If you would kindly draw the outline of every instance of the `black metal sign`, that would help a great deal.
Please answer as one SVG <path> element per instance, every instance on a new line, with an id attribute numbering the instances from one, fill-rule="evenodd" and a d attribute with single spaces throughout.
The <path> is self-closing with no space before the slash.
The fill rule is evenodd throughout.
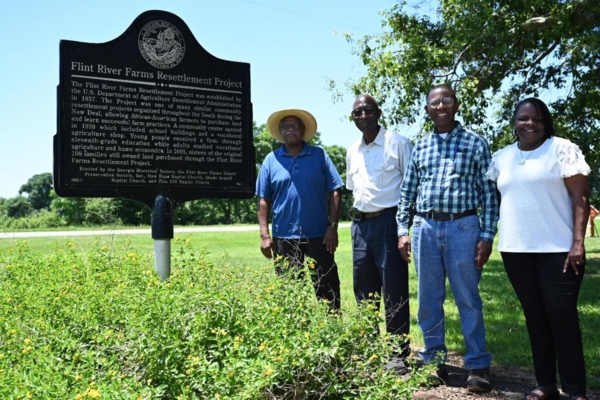
<path id="1" fill-rule="evenodd" d="M 252 142 L 252 107 L 250 97 L 250 64 L 217 59 L 202 48 L 184 22 L 174 14 L 162 11 L 148 11 L 138 16 L 124 34 L 108 43 L 94 44 L 63 40 L 60 44 L 60 83 L 58 89 L 58 131 L 54 139 L 54 186 L 58 195 L 65 197 L 122 197 L 140 201 L 152 207 L 158 193 L 175 203 L 200 198 L 248 198 L 254 195 L 255 175 L 255 152 Z"/>

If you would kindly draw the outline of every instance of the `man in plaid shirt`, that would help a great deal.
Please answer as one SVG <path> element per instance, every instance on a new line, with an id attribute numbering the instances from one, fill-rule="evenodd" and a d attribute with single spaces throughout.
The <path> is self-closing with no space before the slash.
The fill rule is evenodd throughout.
<path id="1" fill-rule="evenodd" d="M 445 284 L 447 276 L 459 311 L 466 350 L 464 365 L 471 371 L 466 386 L 471 392 L 487 392 L 492 389 L 489 376 L 491 356 L 485 349 L 485 330 L 481 299 L 478 286 L 482 275 L 482 270 L 490 255 L 497 225 L 499 204 L 494 183 L 486 179 L 485 174 L 492 158 L 487 142 L 481 136 L 466 130 L 454 118 L 459 106 L 455 93 L 449 85 L 437 85 L 429 93 L 425 109 L 435 126 L 434 132 L 416 143 L 402 185 L 402 191 L 397 218 L 398 222 L 398 246 L 403 258 L 408 262 L 413 249 L 418 280 L 418 322 L 423 333 L 425 348 L 419 352 L 424 363 L 438 362 L 436 377 L 439 383 L 445 381 L 448 375 L 444 362 L 447 356 L 445 343 L 444 312 L 443 305 L 446 293 Z M 412 242 L 408 235 L 411 203 L 416 203 L 412 236 Z"/>

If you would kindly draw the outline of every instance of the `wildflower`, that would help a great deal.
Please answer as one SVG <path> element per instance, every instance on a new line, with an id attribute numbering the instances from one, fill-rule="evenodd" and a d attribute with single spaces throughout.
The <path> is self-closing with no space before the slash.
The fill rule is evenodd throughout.
<path id="1" fill-rule="evenodd" d="M 262 342 L 260 346 L 259 347 L 259 351 L 261 351 L 265 350 L 266 346 L 266 342 Z"/>
<path id="2" fill-rule="evenodd" d="M 191 241 L 190 237 L 189 239 L 188 237 L 185 241 L 186 244 L 189 244 Z"/>
<path id="3" fill-rule="evenodd" d="M 26 393 L 26 398 L 30 399 L 33 398 L 33 395 L 29 392 Z"/>
<path id="4" fill-rule="evenodd" d="M 339 375 L 339 380 L 342 382 L 344 382 L 345 379 L 344 375 Z"/>
<path id="5" fill-rule="evenodd" d="M 359 357 L 357 355 L 353 355 L 352 358 L 353 360 L 357 360 Z"/>
<path id="6" fill-rule="evenodd" d="M 22 354 L 26 354 L 33 349 L 32 348 L 31 346 L 30 346 L 25 347 L 22 351 Z"/>
<path id="7" fill-rule="evenodd" d="M 309 339 L 310 337 L 310 333 L 309 332 L 305 332 L 304 336 L 305 336 L 306 339 Z"/>
<path id="8" fill-rule="evenodd" d="M 315 269 L 315 265 L 317 265 L 313 262 L 312 261 L 309 265 L 310 270 L 311 269 Z"/>
<path id="9" fill-rule="evenodd" d="M 265 369 L 264 375 L 269 376 L 273 374 L 273 370 L 270 365 L 267 365 Z"/>
<path id="10" fill-rule="evenodd" d="M 76 374 L 75 379 L 77 381 L 81 380 L 82 378 L 80 374 Z"/>
<path id="11" fill-rule="evenodd" d="M 88 389 L 86 395 L 91 398 L 100 398 L 101 396 L 99 391 L 95 389 Z"/>

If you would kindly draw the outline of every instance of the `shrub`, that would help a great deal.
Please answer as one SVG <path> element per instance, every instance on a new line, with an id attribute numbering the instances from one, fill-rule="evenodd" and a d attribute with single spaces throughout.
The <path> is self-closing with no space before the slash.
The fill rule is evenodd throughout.
<path id="1" fill-rule="evenodd" d="M 18 218 L 13 218 L 5 216 L 0 217 L 0 229 L 33 229 L 48 228 L 63 227 L 67 225 L 66 221 L 55 212 L 46 210 L 38 210 L 27 216 Z"/>
<path id="2" fill-rule="evenodd" d="M 398 345 L 392 338 L 376 336 L 372 318 L 381 319 L 369 303 L 361 311 L 340 316 L 329 312 L 329 308 L 316 300 L 311 285 L 275 277 L 270 266 L 257 268 L 241 265 L 215 265 L 207 261 L 205 253 L 194 251 L 188 239 L 176 242 L 178 248 L 173 257 L 173 271 L 170 280 L 161 283 L 152 269 L 152 255 L 139 253 L 127 246 L 120 248 L 102 245 L 101 241 L 87 252 L 77 253 L 69 241 L 50 256 L 43 257 L 30 253 L 24 240 L 0 257 L 0 399 L 28 398 L 177 399 L 356 399 L 407 399 L 424 379 L 425 371 L 402 380 L 384 369 L 386 360 Z"/>

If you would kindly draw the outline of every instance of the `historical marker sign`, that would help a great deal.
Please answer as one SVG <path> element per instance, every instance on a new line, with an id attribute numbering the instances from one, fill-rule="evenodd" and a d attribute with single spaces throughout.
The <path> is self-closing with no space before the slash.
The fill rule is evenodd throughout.
<path id="1" fill-rule="evenodd" d="M 121 36 L 107 43 L 93 44 L 62 40 L 60 44 L 60 83 L 58 89 L 58 132 L 55 138 L 54 186 L 58 195 L 66 197 L 124 197 L 144 202 L 151 207 L 158 193 L 167 197 L 174 203 L 201 198 L 248 198 L 254 194 L 255 176 L 255 154 L 252 142 L 252 107 L 250 99 L 250 64 L 217 59 L 202 48 L 184 22 L 174 14 L 161 11 L 149 11 L 140 15 Z"/>

